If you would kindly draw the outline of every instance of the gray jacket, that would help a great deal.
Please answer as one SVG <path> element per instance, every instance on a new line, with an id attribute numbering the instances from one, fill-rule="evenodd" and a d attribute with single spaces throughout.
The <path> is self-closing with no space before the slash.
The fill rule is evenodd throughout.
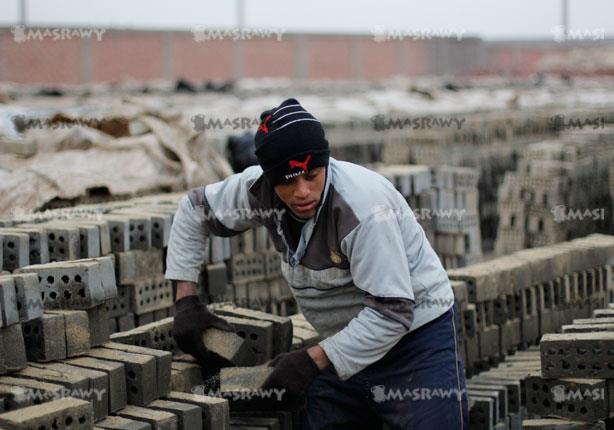
<path id="1" fill-rule="evenodd" d="M 322 201 L 315 216 L 306 223 L 302 230 L 300 241 L 294 254 L 287 244 L 287 224 L 283 215 L 284 205 L 264 179 L 260 166 L 253 166 L 220 182 L 191 190 L 181 201 L 173 223 L 168 251 L 166 278 L 196 282 L 208 245 L 207 235 L 231 236 L 259 225 L 266 226 L 276 249 L 282 256 L 282 271 L 304 316 L 324 338 L 320 343 L 341 379 L 346 379 L 382 358 L 405 334 L 431 321 L 446 312 L 454 303 L 453 292 L 445 270 L 406 201 L 386 178 L 361 166 L 330 158 Z"/>

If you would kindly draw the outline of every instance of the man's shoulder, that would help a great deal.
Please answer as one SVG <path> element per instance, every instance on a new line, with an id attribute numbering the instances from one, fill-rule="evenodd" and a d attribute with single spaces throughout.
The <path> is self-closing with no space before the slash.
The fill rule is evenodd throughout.
<path id="1" fill-rule="evenodd" d="M 362 166 L 348 162 L 336 160 L 331 160 L 332 185 L 339 198 L 343 199 L 356 215 L 359 220 L 365 219 L 381 208 L 398 208 L 400 203 L 399 194 L 392 184 L 385 177 L 374 171 Z"/>

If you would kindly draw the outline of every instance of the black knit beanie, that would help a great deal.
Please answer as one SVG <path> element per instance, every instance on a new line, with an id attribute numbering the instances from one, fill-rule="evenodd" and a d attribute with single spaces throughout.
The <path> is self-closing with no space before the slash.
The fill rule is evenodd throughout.
<path id="1" fill-rule="evenodd" d="M 255 137 L 255 153 L 265 175 L 274 186 L 278 184 L 301 174 L 306 173 L 315 168 L 328 165 L 330 151 L 321 123 L 301 106 L 297 99 L 291 98 L 282 102 L 280 106 L 263 112 L 260 117 L 261 121 Z"/>

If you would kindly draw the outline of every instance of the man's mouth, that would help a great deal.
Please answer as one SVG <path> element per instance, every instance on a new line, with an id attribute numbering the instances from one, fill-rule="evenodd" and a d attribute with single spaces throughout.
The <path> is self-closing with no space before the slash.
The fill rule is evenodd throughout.
<path id="1" fill-rule="evenodd" d="M 293 206 L 297 211 L 302 212 L 306 212 L 316 207 L 317 201 L 313 200 L 315 201 L 308 202 L 304 204 L 294 204 Z"/>

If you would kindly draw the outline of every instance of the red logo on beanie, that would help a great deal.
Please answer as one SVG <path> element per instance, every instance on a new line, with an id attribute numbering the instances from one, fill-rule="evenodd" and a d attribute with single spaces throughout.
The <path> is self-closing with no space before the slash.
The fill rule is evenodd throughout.
<path id="1" fill-rule="evenodd" d="M 258 131 L 262 131 L 266 134 L 269 131 L 267 126 L 267 122 L 271 119 L 272 115 L 269 114 L 258 127 Z"/>
<path id="2" fill-rule="evenodd" d="M 299 167 L 303 168 L 303 169 L 306 173 L 310 173 L 309 172 L 307 165 L 311 157 L 311 154 L 308 154 L 304 162 L 300 162 L 296 160 L 289 160 L 289 166 L 290 168 Z"/>

